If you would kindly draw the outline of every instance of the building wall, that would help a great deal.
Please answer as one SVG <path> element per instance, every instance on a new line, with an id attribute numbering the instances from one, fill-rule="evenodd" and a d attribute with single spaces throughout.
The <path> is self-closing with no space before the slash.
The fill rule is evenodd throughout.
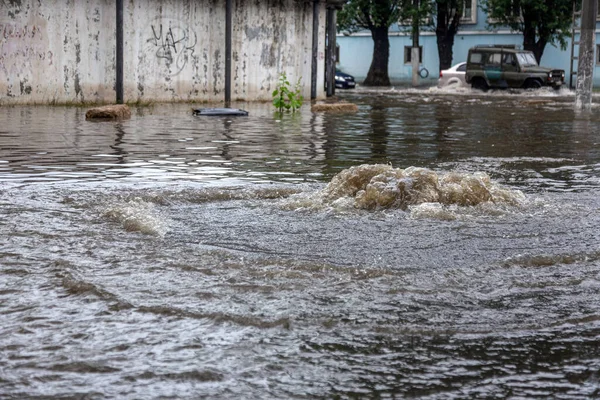
<path id="1" fill-rule="evenodd" d="M 0 2 L 0 104 L 93 102 L 110 103 L 115 101 L 116 25 L 115 0 L 15 0 Z M 225 84 L 225 2 L 221 0 L 124 0 L 124 101 L 223 101 Z M 233 0 L 232 74 L 232 100 L 268 100 L 282 71 L 295 81 L 301 77 L 304 96 L 310 96 L 312 44 L 312 3 L 292 0 Z M 318 97 L 324 97 L 325 2 L 320 4 L 319 23 L 319 38 Z"/>
<path id="2" fill-rule="evenodd" d="M 462 24 L 455 38 L 453 49 L 453 65 L 466 60 L 469 48 L 483 44 L 514 44 L 522 46 L 524 37 L 519 33 L 512 33 L 507 27 L 493 30 L 488 29 L 487 16 L 479 4 L 476 15 L 471 23 Z M 359 83 L 366 78 L 371 62 L 373 50 L 373 41 L 369 32 L 360 32 L 349 36 L 338 33 L 337 42 L 340 47 L 340 56 L 338 68 L 354 76 Z M 412 68 L 410 63 L 404 63 L 404 46 L 412 46 L 412 39 L 407 31 L 410 27 L 394 26 L 390 28 L 390 57 L 388 67 L 389 76 L 393 84 L 410 84 L 412 79 Z M 439 60 L 436 37 L 434 33 L 423 28 L 420 37 L 420 44 L 423 48 L 423 61 L 421 65 L 429 71 L 429 78 L 420 80 L 424 85 L 436 84 L 439 74 Z M 544 66 L 563 69 L 566 74 L 566 80 L 568 84 L 570 71 L 571 41 L 568 39 L 566 50 L 547 44 L 540 64 Z M 598 54 L 596 54 L 596 67 L 594 71 L 594 86 L 600 86 L 600 66 Z M 596 32 L 600 32 L 600 21 Z M 578 47 L 574 49 L 577 56 Z"/>
<path id="3" fill-rule="evenodd" d="M 90 0 L 84 1 L 74 0 L 62 1 L 51 0 L 43 2 L 31 1 L 0 2 L 0 103 L 22 103 L 29 102 L 40 103 L 90 101 L 114 95 L 115 72 L 114 67 L 114 45 L 115 9 L 110 0 Z"/>
<path id="4" fill-rule="evenodd" d="M 303 95 L 310 98 L 311 67 L 312 57 L 312 20 L 313 10 L 311 2 L 288 1 L 283 3 L 277 0 L 248 1 L 236 0 L 233 7 L 236 11 L 233 23 L 234 30 L 233 55 L 234 64 L 233 71 L 232 98 L 268 100 L 272 98 L 271 94 L 277 83 L 281 72 L 285 72 L 291 83 L 301 79 L 304 88 Z M 320 20 L 319 31 L 321 40 L 319 46 L 320 60 L 319 64 L 317 82 L 324 82 L 324 65 L 325 8 L 322 7 L 319 14 Z"/>
<path id="5" fill-rule="evenodd" d="M 191 0 L 125 0 L 124 12 L 124 96 L 126 100 L 151 101 L 187 101 L 200 98 L 209 101 L 223 100 L 225 55 L 225 4 L 216 0 L 195 1 Z"/>

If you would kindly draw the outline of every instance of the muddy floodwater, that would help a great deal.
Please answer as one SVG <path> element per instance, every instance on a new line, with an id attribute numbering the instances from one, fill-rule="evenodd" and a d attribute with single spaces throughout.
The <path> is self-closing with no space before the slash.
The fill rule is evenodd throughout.
<path id="1" fill-rule="evenodd" d="M 248 117 L 194 117 L 190 105 L 158 105 L 133 109 L 132 119 L 121 122 L 86 122 L 85 108 L 30 106 L 0 107 L 0 399 L 506 399 L 600 399 L 600 107 L 587 114 L 573 111 L 574 93 L 563 91 L 473 93 L 469 90 L 360 90 L 337 93 L 341 99 L 358 104 L 358 113 L 314 114 L 306 104 L 296 115 L 275 116 L 271 104 L 234 104 L 251 112 Z"/>

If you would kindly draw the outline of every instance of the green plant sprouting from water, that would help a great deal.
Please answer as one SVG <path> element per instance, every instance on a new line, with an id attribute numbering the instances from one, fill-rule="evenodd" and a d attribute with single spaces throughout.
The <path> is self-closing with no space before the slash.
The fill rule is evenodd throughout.
<path id="1" fill-rule="evenodd" d="M 280 75 L 278 85 L 272 94 L 273 98 L 273 104 L 281 114 L 284 110 L 294 112 L 302 106 L 303 101 L 303 97 L 301 93 L 301 78 L 299 78 L 295 85 L 292 87 L 285 72 Z"/>

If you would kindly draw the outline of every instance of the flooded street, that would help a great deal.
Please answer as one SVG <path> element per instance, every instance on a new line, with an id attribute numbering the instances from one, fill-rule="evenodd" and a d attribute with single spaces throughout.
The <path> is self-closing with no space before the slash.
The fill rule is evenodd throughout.
<path id="1" fill-rule="evenodd" d="M 120 122 L 86 122 L 86 108 L 30 106 L 0 108 L 0 399 L 327 399 L 334 398 L 505 399 L 600 399 L 600 112 L 575 113 L 573 92 L 561 91 L 472 93 L 437 90 L 358 90 L 337 95 L 358 105 L 358 113 L 314 114 L 306 104 L 298 114 L 277 117 L 271 104 L 241 103 L 232 105 L 250 111 L 249 117 L 195 117 L 189 105 L 156 105 L 132 109 L 132 119 Z"/>

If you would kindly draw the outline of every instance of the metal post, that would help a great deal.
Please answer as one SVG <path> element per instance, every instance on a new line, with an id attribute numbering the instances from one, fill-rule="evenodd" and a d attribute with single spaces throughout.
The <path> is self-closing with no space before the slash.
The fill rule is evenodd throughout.
<path id="1" fill-rule="evenodd" d="M 226 5 L 225 48 L 225 107 L 230 107 L 231 101 L 231 90 L 232 56 L 232 0 L 226 0 Z"/>
<path id="2" fill-rule="evenodd" d="M 336 9 L 332 6 L 327 7 L 327 56 L 326 65 L 327 69 L 326 74 L 327 97 L 332 97 L 335 93 L 335 72 L 336 62 L 335 57 L 336 35 Z"/>
<path id="3" fill-rule="evenodd" d="M 311 99 L 313 100 L 317 98 L 317 83 L 318 61 L 318 50 L 319 28 L 319 0 L 313 0 L 313 26 L 312 49 L 311 79 Z"/>
<path id="4" fill-rule="evenodd" d="M 581 28 L 578 63 L 577 69 L 576 96 L 575 105 L 576 109 L 587 110 L 591 109 L 592 97 L 593 73 L 595 61 L 594 56 L 596 19 L 598 7 L 597 0 L 583 0 L 581 16 Z"/>
<path id="5" fill-rule="evenodd" d="M 123 41 L 124 36 L 123 33 L 123 0 L 117 0 L 116 3 L 116 82 L 115 86 L 116 92 L 116 104 L 123 104 L 124 100 L 124 84 L 123 80 L 124 70 L 123 54 L 124 50 Z"/>

